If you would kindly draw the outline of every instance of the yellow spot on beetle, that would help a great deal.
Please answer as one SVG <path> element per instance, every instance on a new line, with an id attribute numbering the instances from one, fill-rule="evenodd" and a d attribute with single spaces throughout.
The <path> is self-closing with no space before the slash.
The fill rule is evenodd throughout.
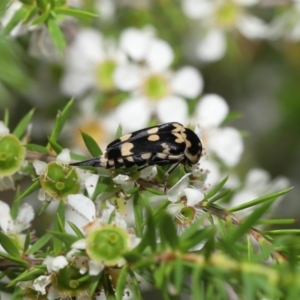
<path id="1" fill-rule="evenodd" d="M 163 142 L 161 146 L 164 148 L 163 153 L 169 154 L 168 153 L 170 152 L 170 148 L 168 144 L 164 142 L 164 144 Z"/>
<path id="2" fill-rule="evenodd" d="M 158 158 L 165 159 L 167 158 L 167 154 L 163 153 L 157 153 L 156 155 Z"/>
<path id="3" fill-rule="evenodd" d="M 156 141 L 160 139 L 159 136 L 154 134 L 155 135 L 150 135 L 148 138 L 149 141 Z"/>
<path id="4" fill-rule="evenodd" d="M 147 160 L 151 157 L 151 153 L 149 152 L 147 153 L 143 153 L 141 156 L 142 159 Z"/>
<path id="5" fill-rule="evenodd" d="M 132 135 L 133 134 L 127 134 L 125 135 L 121 137 L 120 136 L 120 141 L 125 141 L 129 139 Z"/>
<path id="6" fill-rule="evenodd" d="M 185 142 L 182 136 L 180 136 L 182 135 L 178 133 L 174 133 L 172 134 L 176 137 L 175 142 L 178 143 L 184 143 Z"/>
<path id="7" fill-rule="evenodd" d="M 172 125 L 176 128 L 171 131 L 174 132 L 179 132 L 183 131 L 183 127 L 184 128 L 181 124 L 177 123 L 173 123 Z"/>
<path id="8" fill-rule="evenodd" d="M 153 127 L 155 128 L 152 128 L 147 131 L 149 135 L 150 134 L 153 134 L 158 132 L 158 127 Z"/>
<path id="9" fill-rule="evenodd" d="M 131 150 L 134 146 L 133 144 L 128 142 L 129 143 L 124 143 L 121 148 L 121 154 L 124 158 L 124 156 L 129 156 L 133 154 L 131 151 Z"/>

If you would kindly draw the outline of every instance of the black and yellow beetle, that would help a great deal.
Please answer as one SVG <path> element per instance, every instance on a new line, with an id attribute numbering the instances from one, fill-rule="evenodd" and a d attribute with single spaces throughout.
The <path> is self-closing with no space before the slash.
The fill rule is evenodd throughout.
<path id="1" fill-rule="evenodd" d="M 200 139 L 192 130 L 185 128 L 181 123 L 172 122 L 163 124 L 146 128 L 127 134 L 112 142 L 107 146 L 106 151 L 103 155 L 85 161 L 69 164 L 73 166 L 85 166 L 102 167 L 108 169 L 131 168 L 129 167 L 138 166 L 140 170 L 148 166 L 155 165 L 160 165 L 177 164 L 167 172 L 169 173 L 180 164 L 184 165 L 186 172 L 188 167 L 197 164 L 201 156 L 202 150 L 202 145 Z"/>

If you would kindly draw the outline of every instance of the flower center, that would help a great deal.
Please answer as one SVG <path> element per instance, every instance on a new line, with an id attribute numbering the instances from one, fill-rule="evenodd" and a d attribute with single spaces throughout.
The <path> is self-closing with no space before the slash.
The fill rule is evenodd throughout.
<path id="1" fill-rule="evenodd" d="M 3 152 L 1 152 L 0 155 L 0 160 L 2 161 L 6 161 L 7 159 L 7 153 Z"/>
<path id="2" fill-rule="evenodd" d="M 216 13 L 218 14 L 216 16 L 217 22 L 222 28 L 226 28 L 231 29 L 234 25 L 236 22 L 239 15 L 239 11 L 238 6 L 232 3 L 227 3 L 221 6 L 220 6 Z"/>
<path id="3" fill-rule="evenodd" d="M 101 88 L 102 90 L 107 91 L 114 89 L 113 73 L 114 73 L 116 66 L 116 62 L 112 60 L 107 60 L 102 62 L 97 66 L 96 73 L 97 82 Z"/>
<path id="4" fill-rule="evenodd" d="M 104 227 L 98 228 L 89 233 L 87 237 L 87 245 L 86 249 L 89 256 L 94 260 L 105 265 L 113 265 L 117 264 L 122 257 L 122 253 L 127 250 L 128 246 L 127 245 L 128 234 L 123 228 L 111 225 L 107 225 Z"/>
<path id="5" fill-rule="evenodd" d="M 70 166 L 61 164 L 57 162 L 50 162 L 47 167 L 42 173 L 40 177 L 40 182 L 46 194 L 53 198 L 58 199 L 64 199 L 70 194 L 74 194 L 79 192 L 80 186 L 78 175 L 75 170 L 75 169 Z"/>
<path id="6" fill-rule="evenodd" d="M 169 86 L 167 80 L 163 77 L 159 75 L 150 75 L 152 76 L 148 77 L 144 83 L 144 92 L 148 98 L 155 100 L 161 99 L 169 94 Z"/>
<path id="7" fill-rule="evenodd" d="M 195 218 L 195 214 L 196 214 L 195 210 L 193 207 L 187 206 L 189 207 L 183 207 L 180 211 L 176 216 L 174 220 L 176 224 L 184 226 L 191 224 Z"/>

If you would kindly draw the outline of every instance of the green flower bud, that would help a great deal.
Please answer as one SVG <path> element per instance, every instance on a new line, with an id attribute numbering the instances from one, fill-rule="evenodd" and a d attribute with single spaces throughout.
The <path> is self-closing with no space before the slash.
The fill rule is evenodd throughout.
<path id="1" fill-rule="evenodd" d="M 53 285 L 56 289 L 62 293 L 67 297 L 73 297 L 77 296 L 83 292 L 84 291 L 88 290 L 92 280 L 90 276 L 86 275 L 84 276 L 80 273 L 78 268 L 72 266 L 68 266 L 59 270 L 58 273 L 53 273 L 51 277 L 51 281 Z"/>
<path id="2" fill-rule="evenodd" d="M 128 241 L 129 237 L 127 231 L 123 228 L 112 225 L 103 225 L 103 227 L 92 230 L 88 233 L 86 240 L 86 249 L 87 253 L 91 259 L 99 263 L 101 263 L 107 266 L 112 266 L 117 264 L 122 259 L 122 255 L 128 248 Z"/>
<path id="3" fill-rule="evenodd" d="M 58 199 L 65 199 L 68 195 L 73 194 L 77 194 L 80 189 L 79 177 L 74 168 L 65 164 L 57 162 L 50 162 L 47 167 L 43 172 L 40 177 L 40 183 L 46 194 L 53 198 Z"/>
<path id="4" fill-rule="evenodd" d="M 15 173 L 21 168 L 25 158 L 25 149 L 21 144 L 20 140 L 15 136 L 11 134 L 7 134 L 5 135 L 1 135 L 0 138 L 0 177 L 9 176 L 13 175 Z"/>

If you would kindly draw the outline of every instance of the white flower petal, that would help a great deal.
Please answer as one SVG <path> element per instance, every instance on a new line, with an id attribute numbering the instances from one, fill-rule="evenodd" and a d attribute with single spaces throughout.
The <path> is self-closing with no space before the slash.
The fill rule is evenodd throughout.
<path id="1" fill-rule="evenodd" d="M 0 226 L 4 233 L 7 233 L 10 227 L 12 226 L 13 222 L 12 218 L 10 214 L 10 208 L 6 202 L 0 201 Z"/>
<path id="2" fill-rule="evenodd" d="M 132 249 L 136 247 L 141 241 L 141 238 L 137 237 L 135 234 L 131 233 L 129 233 L 129 248 Z"/>
<path id="3" fill-rule="evenodd" d="M 85 65 L 94 63 L 103 59 L 104 55 L 104 51 L 103 38 L 99 31 L 89 28 L 88 29 L 84 29 L 79 32 L 67 52 L 66 58 L 68 63 L 71 65 L 78 64 L 76 65 L 80 67 Z"/>
<path id="4" fill-rule="evenodd" d="M 243 15 L 239 20 L 237 26 L 240 31 L 243 35 L 249 39 L 260 39 L 268 37 L 269 30 L 267 24 L 264 23 L 264 21 L 252 15 Z"/>
<path id="5" fill-rule="evenodd" d="M 43 295 L 47 294 L 46 293 L 46 289 L 45 289 L 48 284 L 50 284 L 51 280 L 50 281 L 50 276 L 41 275 L 33 281 L 32 287 L 35 291 L 39 292 Z"/>
<path id="6" fill-rule="evenodd" d="M 141 30 L 134 28 L 128 28 L 123 31 L 120 37 L 120 45 L 123 50 L 134 60 L 135 60 L 139 61 L 144 59 L 150 43 L 152 34 L 151 34 L 145 30 Z"/>
<path id="7" fill-rule="evenodd" d="M 74 248 L 72 249 L 66 254 L 66 258 L 69 260 L 71 260 L 75 257 L 78 257 L 76 256 L 80 251 L 77 249 Z"/>
<path id="8" fill-rule="evenodd" d="M 220 172 L 219 167 L 215 162 L 211 161 L 201 158 L 200 162 L 200 166 L 203 171 L 205 174 L 205 184 L 206 184 L 208 189 L 210 189 L 216 185 L 217 184 L 218 184 L 221 179 L 221 175 Z"/>
<path id="9" fill-rule="evenodd" d="M 286 177 L 282 176 L 278 176 L 272 181 L 270 187 L 269 186 L 269 191 L 270 193 L 273 192 L 285 189 L 289 187 L 291 183 L 290 182 Z"/>
<path id="10" fill-rule="evenodd" d="M 179 200 L 183 193 L 183 189 L 187 188 L 189 184 L 189 179 L 190 173 L 186 173 L 168 192 L 167 194 L 168 200 L 172 202 L 176 202 Z"/>
<path id="11" fill-rule="evenodd" d="M 69 71 L 71 72 L 67 72 L 60 82 L 60 87 L 64 94 L 76 97 L 81 95 L 90 88 L 94 86 L 95 80 L 95 79 L 92 72 L 91 71 L 79 73 L 73 70 Z"/>
<path id="12" fill-rule="evenodd" d="M 185 66 L 187 67 L 183 67 L 177 71 L 176 71 L 171 80 L 171 84 L 173 92 L 187 98 L 194 98 L 199 95 L 202 91 L 204 83 L 203 84 L 203 79 L 201 75 L 196 68 Z"/>
<path id="13" fill-rule="evenodd" d="M 153 178 L 157 175 L 157 170 L 156 166 L 150 166 L 148 167 L 143 169 L 140 174 L 140 177 L 146 180 L 149 180 Z"/>
<path id="14" fill-rule="evenodd" d="M 47 294 L 47 300 L 53 300 L 60 299 L 62 296 L 57 289 L 56 289 L 52 286 L 50 286 L 50 287 Z"/>
<path id="15" fill-rule="evenodd" d="M 62 269 L 68 265 L 68 261 L 67 260 L 64 256 L 60 255 L 61 256 L 58 256 L 54 258 L 53 258 L 51 266 L 52 271 L 57 272 L 61 269 Z"/>
<path id="16" fill-rule="evenodd" d="M 127 175 L 120 174 L 118 175 L 117 176 L 113 178 L 114 183 L 121 185 L 122 184 L 126 183 L 126 181 L 130 180 L 130 177 Z"/>
<path id="17" fill-rule="evenodd" d="M 71 245 L 72 250 L 73 249 L 84 250 L 86 249 L 86 241 L 85 239 L 81 239 L 77 241 Z"/>
<path id="18" fill-rule="evenodd" d="M 56 161 L 58 161 L 68 164 L 71 162 L 70 151 L 69 149 L 63 149 L 59 155 L 57 156 Z"/>
<path id="19" fill-rule="evenodd" d="M 141 69 L 137 65 L 131 64 L 125 64 L 127 65 L 122 65 L 117 67 L 115 71 L 113 76 L 115 84 L 118 88 L 124 91 L 133 91 L 141 85 L 142 74 Z"/>
<path id="20" fill-rule="evenodd" d="M 157 108 L 156 106 L 158 119 L 163 123 L 172 122 L 178 122 L 183 124 L 187 123 L 188 115 L 188 107 L 186 101 L 179 97 L 175 96 L 170 96 L 164 98 L 157 103 Z"/>
<path id="21" fill-rule="evenodd" d="M 229 108 L 225 100 L 220 96 L 216 94 L 205 94 L 200 100 L 196 108 L 196 115 L 197 119 L 201 126 L 205 127 L 206 128 L 212 127 L 216 127 L 220 125 L 227 115 L 229 111 Z"/>
<path id="22" fill-rule="evenodd" d="M 94 4 L 96 10 L 99 15 L 99 17 L 100 19 L 105 21 L 106 22 L 112 22 L 114 19 L 116 8 L 116 3 L 110 0 L 99 0 L 101 1 L 96 1 Z"/>
<path id="23" fill-rule="evenodd" d="M 39 189 L 38 194 L 38 199 L 41 201 L 45 201 L 46 199 L 46 194 L 44 190 L 45 189 Z"/>
<path id="24" fill-rule="evenodd" d="M 93 196 L 95 189 L 97 185 L 99 179 L 99 175 L 95 174 L 91 174 L 90 177 L 89 175 L 85 182 L 85 187 L 88 193 L 88 196 L 91 197 Z"/>
<path id="25" fill-rule="evenodd" d="M 46 265 L 47 269 L 48 272 L 52 272 L 52 262 L 54 258 L 55 257 L 50 256 L 46 256 L 46 258 L 44 259 L 42 264 Z"/>
<path id="26" fill-rule="evenodd" d="M 213 4 L 214 6 L 214 1 L 210 0 L 183 0 L 182 3 L 183 12 L 190 18 L 193 19 L 198 19 L 205 18 L 209 17 L 212 13 L 214 9 Z"/>
<path id="27" fill-rule="evenodd" d="M 34 167 L 37 174 L 37 175 L 41 175 L 43 171 L 44 171 L 47 166 L 47 163 L 37 160 L 34 160 L 33 163 L 33 167 Z"/>
<path id="28" fill-rule="evenodd" d="M 92 260 L 89 260 L 88 264 L 89 266 L 89 275 L 92 276 L 96 276 L 101 273 L 104 268 L 104 265 Z"/>
<path id="29" fill-rule="evenodd" d="M 183 190 L 183 191 L 187 198 L 187 206 L 193 206 L 197 204 L 198 203 L 203 200 L 204 196 L 202 192 L 193 188 L 187 188 Z"/>
<path id="30" fill-rule="evenodd" d="M 83 227 L 87 225 L 88 222 L 86 218 L 84 217 L 83 217 L 70 207 L 67 206 L 66 209 L 65 214 L 65 218 L 66 222 L 65 229 L 67 233 L 74 235 L 74 231 L 70 225 L 69 226 L 69 222 L 76 224 L 77 228 L 83 232 L 84 234 Z"/>
<path id="31" fill-rule="evenodd" d="M 135 97 L 137 98 L 132 98 L 124 102 L 117 107 L 115 114 L 116 121 L 122 125 L 124 132 L 132 132 L 141 128 L 146 127 L 150 118 L 152 111 L 150 103 L 145 99 L 141 97 Z"/>
<path id="32" fill-rule="evenodd" d="M 67 200 L 67 202 L 72 209 L 73 209 L 80 215 L 90 222 L 94 221 L 96 217 L 96 209 L 95 205 L 93 201 L 87 197 L 81 194 L 71 194 L 73 195 L 68 195 Z"/>
<path id="33" fill-rule="evenodd" d="M 170 66 L 174 58 L 174 54 L 172 49 L 170 45 L 166 42 L 162 40 L 156 39 L 151 42 L 151 43 L 147 52 L 146 51 L 146 55 L 145 59 L 152 71 L 160 71 L 164 70 Z"/>
<path id="34" fill-rule="evenodd" d="M 171 204 L 169 204 L 166 209 L 166 210 L 171 216 L 175 217 L 182 208 L 183 207 L 182 203 L 177 203 L 179 204 L 173 203 Z"/>
<path id="35" fill-rule="evenodd" d="M 0 121 L 0 135 L 8 134 L 9 132 L 9 130 L 7 126 L 5 125 L 3 121 Z"/>
<path id="36" fill-rule="evenodd" d="M 241 136 L 239 132 L 234 128 L 230 127 L 227 127 L 220 129 L 213 135 L 209 139 L 208 148 L 214 151 L 219 158 L 223 160 L 224 163 L 231 167 L 235 166 L 239 161 L 243 152 L 244 148 L 243 141 Z"/>
<path id="37" fill-rule="evenodd" d="M 266 171 L 267 170 L 256 168 L 252 169 L 247 173 L 247 174 L 245 182 L 246 185 L 249 190 L 253 190 L 257 192 L 259 192 L 265 190 L 271 179 L 270 173 Z"/>
<path id="38" fill-rule="evenodd" d="M 16 219 L 15 226 L 15 230 L 16 232 L 20 232 L 25 229 L 26 229 L 30 226 L 30 222 L 34 219 L 34 211 L 33 207 L 29 204 L 28 203 L 24 203 L 20 206 L 19 210 L 18 215 Z"/>
<path id="39" fill-rule="evenodd" d="M 209 31 L 198 43 L 196 47 L 196 54 L 198 58 L 202 61 L 207 62 L 211 62 L 219 60 L 225 56 L 226 50 L 226 41 L 223 32 L 217 29 L 216 29 Z"/>

